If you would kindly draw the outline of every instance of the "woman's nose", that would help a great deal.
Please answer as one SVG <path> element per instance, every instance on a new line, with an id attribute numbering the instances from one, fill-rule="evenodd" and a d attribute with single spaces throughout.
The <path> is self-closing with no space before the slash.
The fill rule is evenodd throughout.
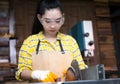
<path id="1" fill-rule="evenodd" d="M 55 25 L 53 24 L 51 24 L 51 28 L 55 28 Z"/>

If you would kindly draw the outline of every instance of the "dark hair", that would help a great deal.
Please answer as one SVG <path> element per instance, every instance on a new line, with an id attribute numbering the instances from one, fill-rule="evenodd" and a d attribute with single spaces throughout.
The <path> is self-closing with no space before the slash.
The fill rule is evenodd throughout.
<path id="1" fill-rule="evenodd" d="M 56 8 L 59 8 L 62 14 L 64 13 L 63 8 L 60 2 L 58 1 L 60 0 L 38 0 L 38 3 L 35 16 L 34 19 L 33 27 L 32 30 L 32 34 L 36 34 L 43 30 L 43 27 L 39 20 L 38 21 L 37 14 L 40 14 L 42 16 L 45 12 L 46 8 L 48 10 Z"/>

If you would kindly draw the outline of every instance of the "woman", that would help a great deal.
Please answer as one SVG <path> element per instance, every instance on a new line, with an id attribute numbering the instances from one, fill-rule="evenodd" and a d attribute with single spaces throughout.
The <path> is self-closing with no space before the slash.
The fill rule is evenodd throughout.
<path id="1" fill-rule="evenodd" d="M 68 51 L 72 53 L 73 60 L 74 59 L 76 59 L 78 63 L 80 69 L 84 69 L 88 67 L 87 66 L 84 62 L 81 55 L 80 51 L 76 42 L 75 39 L 70 36 L 59 32 L 59 31 L 61 27 L 64 23 L 64 15 L 63 8 L 59 1 L 57 0 L 43 0 L 39 1 L 39 2 L 36 14 L 36 16 L 33 29 L 33 35 L 30 36 L 24 41 L 19 53 L 18 70 L 16 73 L 16 79 L 19 80 L 38 80 L 44 82 L 55 82 L 58 78 L 58 76 L 53 72 L 49 70 L 33 70 L 32 63 L 32 53 L 36 52 L 36 54 L 40 52 L 38 51 L 59 51 L 64 53 Z"/>

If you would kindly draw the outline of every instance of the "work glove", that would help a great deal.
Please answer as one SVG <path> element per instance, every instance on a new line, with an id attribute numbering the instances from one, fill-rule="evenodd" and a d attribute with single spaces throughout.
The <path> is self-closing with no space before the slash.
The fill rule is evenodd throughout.
<path id="1" fill-rule="evenodd" d="M 31 76 L 33 79 L 36 79 L 43 82 L 55 82 L 57 79 L 58 78 L 57 75 L 47 70 L 46 71 L 36 70 L 34 71 L 32 71 Z"/>

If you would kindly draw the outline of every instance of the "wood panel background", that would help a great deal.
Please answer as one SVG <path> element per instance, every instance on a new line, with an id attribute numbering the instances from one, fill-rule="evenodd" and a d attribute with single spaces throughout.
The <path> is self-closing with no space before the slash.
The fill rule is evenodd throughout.
<path id="1" fill-rule="evenodd" d="M 96 15 L 96 24 L 98 35 L 98 40 L 99 48 L 100 56 L 99 54 L 100 58 L 100 62 L 106 66 L 111 67 L 116 67 L 116 61 L 115 52 L 113 36 L 112 31 L 112 27 L 111 23 L 110 14 L 109 4 L 107 3 L 96 2 L 95 5 L 96 10 L 95 8 L 96 13 L 95 11 Z"/>
<path id="2" fill-rule="evenodd" d="M 108 3 L 103 3 L 92 1 L 87 0 L 83 1 L 81 0 L 71 1 L 73 0 L 67 1 L 61 0 L 61 1 L 63 4 L 65 11 L 65 23 L 63 27 L 61 28 L 61 32 L 65 33 L 67 34 L 69 29 L 73 26 L 78 22 L 84 20 L 92 20 L 94 28 L 93 27 L 94 32 L 95 44 L 95 56 L 91 58 L 90 59 L 90 65 L 93 65 L 101 63 L 106 65 L 104 66 L 116 66 L 115 54 L 114 52 L 113 37 L 111 28 L 110 17 L 110 13 L 108 5 Z M 18 36 L 18 51 L 24 39 L 31 34 L 31 30 L 34 17 L 34 15 L 36 7 L 36 2 L 33 0 L 14 0 L 14 4 L 13 4 L 15 16 L 15 34 L 17 38 Z M 103 59 L 104 57 L 104 61 Z M 109 57 L 109 61 L 108 59 Z"/>
<path id="3" fill-rule="evenodd" d="M 9 3 L 7 0 L 3 1 L 5 0 L 1 0 L 0 3 L 0 60 L 3 59 L 8 59 L 9 61 L 9 38 L 6 38 L 5 35 L 8 34 L 9 30 L 9 21 L 8 17 L 9 19 L 8 15 Z"/>
<path id="4" fill-rule="evenodd" d="M 67 34 L 69 29 L 73 27 L 77 22 L 84 20 L 92 20 L 93 22 L 93 27 L 95 43 L 95 56 L 90 58 L 89 57 L 89 61 L 90 65 L 103 64 L 106 66 L 104 67 L 116 67 L 116 61 L 115 52 L 112 29 L 111 28 L 111 18 L 110 14 L 109 5 L 108 1 L 101 0 L 104 2 L 102 2 L 99 0 L 74 0 L 76 1 L 70 0 L 61 0 L 61 1 L 63 4 L 65 12 L 65 23 L 63 27 L 61 28 L 61 32 L 65 33 Z M 14 17 L 15 22 L 14 27 L 15 34 L 13 35 L 18 38 L 17 41 L 17 45 L 16 47 L 17 51 L 17 55 L 18 57 L 19 50 L 22 44 L 22 43 L 31 33 L 33 21 L 36 8 L 36 4 L 37 4 L 35 0 L 10 0 L 12 4 L 8 6 L 13 9 L 12 10 Z M 5 33 L 3 32 L 8 32 L 9 28 L 8 27 L 8 19 L 9 18 L 5 19 L 0 18 L 0 25 L 7 24 L 6 26 L 0 26 L 0 34 Z M 2 6 L 1 4 L 0 7 Z"/>
<path id="5" fill-rule="evenodd" d="M 33 0 L 24 0 L 18 1 L 20 0 L 14 0 L 15 20 L 15 34 L 17 38 L 18 36 L 18 49 L 19 49 L 24 39 L 31 34 L 31 31 L 33 20 L 36 7 L 36 2 Z M 62 32 L 67 34 L 69 29 L 73 27 L 78 22 L 84 20 L 92 20 L 94 24 L 95 19 L 94 14 L 94 13 L 93 8 L 94 10 L 94 2 L 92 1 L 80 1 L 78 0 L 74 1 L 70 0 L 69 2 L 67 1 L 62 0 L 61 2 L 62 2 L 64 7 L 65 13 L 65 23 L 61 29 L 61 33 Z M 100 55 L 98 53 L 95 53 L 95 56 L 90 60 L 94 60 L 95 61 L 91 61 L 91 65 L 99 63 L 99 60 L 96 59 L 99 59 L 99 56 L 96 55 Z M 97 42 L 97 33 L 94 33 L 95 39 Z M 97 44 L 96 42 L 96 47 L 95 52 L 96 52 L 98 47 L 97 48 Z M 96 31 L 95 27 L 94 30 L 95 31 Z M 92 10 L 93 12 L 91 12 Z"/>

